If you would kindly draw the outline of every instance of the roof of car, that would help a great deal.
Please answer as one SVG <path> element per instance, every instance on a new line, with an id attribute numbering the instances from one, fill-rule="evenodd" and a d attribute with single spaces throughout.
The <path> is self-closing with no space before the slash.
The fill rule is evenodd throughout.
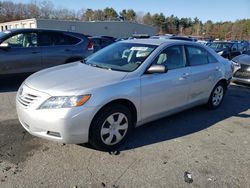
<path id="1" fill-rule="evenodd" d="M 232 44 L 237 43 L 237 42 L 223 41 L 215 41 L 211 43 L 219 43 Z"/>
<path id="2" fill-rule="evenodd" d="M 27 28 L 25 29 L 13 29 L 4 31 L 4 32 L 13 33 L 19 32 L 34 31 L 41 31 L 56 32 L 70 33 L 73 34 L 79 34 L 84 35 L 80 33 L 66 31 L 62 30 L 48 29 L 41 29 L 31 28 Z"/>
<path id="3" fill-rule="evenodd" d="M 194 44 L 194 42 L 181 40 L 167 39 L 154 39 L 148 38 L 150 39 L 138 39 L 124 40 L 120 42 L 127 43 L 135 43 L 142 44 L 151 45 L 155 45 L 159 46 L 164 43 L 169 44 Z"/>

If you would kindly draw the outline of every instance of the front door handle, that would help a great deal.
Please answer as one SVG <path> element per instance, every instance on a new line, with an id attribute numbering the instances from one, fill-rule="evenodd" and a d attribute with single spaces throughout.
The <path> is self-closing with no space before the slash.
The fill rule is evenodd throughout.
<path id="1" fill-rule="evenodd" d="M 190 75 L 189 73 L 183 73 L 179 80 L 183 80 L 188 78 Z"/>
<path id="2" fill-rule="evenodd" d="M 189 73 L 185 73 L 181 76 L 184 78 L 187 78 L 191 75 Z"/>

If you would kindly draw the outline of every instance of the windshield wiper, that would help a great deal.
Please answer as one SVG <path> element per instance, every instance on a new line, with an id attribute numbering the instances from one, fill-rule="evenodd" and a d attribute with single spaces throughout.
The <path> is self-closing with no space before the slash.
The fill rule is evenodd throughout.
<path id="1" fill-rule="evenodd" d="M 91 66 L 100 68 L 109 70 L 113 70 L 111 68 L 103 65 L 96 64 L 88 63 L 84 63 Z"/>

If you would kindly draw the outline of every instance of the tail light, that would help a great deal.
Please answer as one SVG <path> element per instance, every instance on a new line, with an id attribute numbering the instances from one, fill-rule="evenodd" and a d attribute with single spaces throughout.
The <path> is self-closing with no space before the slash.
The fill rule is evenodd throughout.
<path id="1" fill-rule="evenodd" d="M 88 43 L 87 49 L 90 50 L 94 50 L 94 46 L 92 42 L 90 40 Z"/>

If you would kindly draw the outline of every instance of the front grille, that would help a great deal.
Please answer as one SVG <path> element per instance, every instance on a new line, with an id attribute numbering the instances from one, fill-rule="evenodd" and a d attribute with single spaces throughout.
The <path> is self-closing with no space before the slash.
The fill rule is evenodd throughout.
<path id="1" fill-rule="evenodd" d="M 242 70 L 246 70 L 250 68 L 250 65 L 240 64 L 242 65 L 240 65 Z"/>
<path id="2" fill-rule="evenodd" d="M 237 71 L 235 72 L 234 77 L 236 77 L 246 79 L 250 79 L 250 70 L 249 72 L 250 66 L 248 65 L 241 64 L 241 68 Z"/>
<path id="3" fill-rule="evenodd" d="M 53 136 L 56 137 L 61 137 L 60 133 L 57 132 L 47 131 L 47 135 Z"/>
<path id="4" fill-rule="evenodd" d="M 19 93 L 18 100 L 24 107 L 29 107 L 33 104 L 38 100 L 39 96 L 33 95 L 34 94 L 25 93 L 21 93 L 20 95 Z"/>

